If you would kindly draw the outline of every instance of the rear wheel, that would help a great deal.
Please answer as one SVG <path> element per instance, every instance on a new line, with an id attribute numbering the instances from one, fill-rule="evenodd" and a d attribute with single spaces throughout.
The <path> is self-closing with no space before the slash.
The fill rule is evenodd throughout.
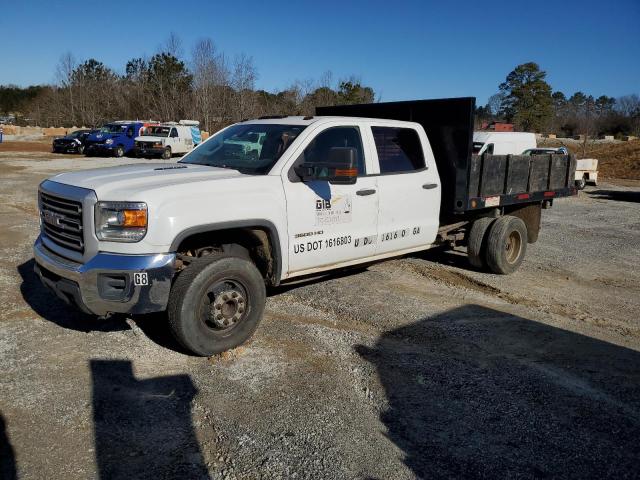
<path id="1" fill-rule="evenodd" d="M 167 147 L 163 150 L 162 154 L 162 158 L 166 160 L 170 159 L 172 156 L 172 154 L 171 147 Z"/>
<path id="2" fill-rule="evenodd" d="M 487 237 L 487 243 L 485 256 L 487 265 L 494 273 L 503 274 L 507 274 L 515 272 L 522 262 L 526 253 L 527 241 L 527 231 L 525 223 L 519 217 L 509 216 L 504 216 L 497 219 L 490 227 Z"/>
<path id="3" fill-rule="evenodd" d="M 576 187 L 579 189 L 577 190 L 582 190 L 585 188 L 586 184 L 586 178 L 584 175 L 582 178 L 576 181 Z"/>
<path id="4" fill-rule="evenodd" d="M 124 156 L 124 149 L 122 145 L 118 145 L 115 150 L 115 156 L 118 158 L 120 158 Z"/>
<path id="5" fill-rule="evenodd" d="M 255 331 L 263 315 L 266 294 L 264 281 L 259 271 L 251 261 L 241 258 L 212 255 L 203 258 L 195 259 L 177 278 L 171 290 L 168 307 L 169 326 L 174 336 L 180 344 L 197 355 L 208 356 L 233 348 L 245 342 Z"/>
<path id="6" fill-rule="evenodd" d="M 485 257 L 487 233 L 490 226 L 495 219 L 496 218 L 483 217 L 474 221 L 470 229 L 467 240 L 467 254 L 470 264 L 475 267 L 480 269 L 486 267 Z"/>

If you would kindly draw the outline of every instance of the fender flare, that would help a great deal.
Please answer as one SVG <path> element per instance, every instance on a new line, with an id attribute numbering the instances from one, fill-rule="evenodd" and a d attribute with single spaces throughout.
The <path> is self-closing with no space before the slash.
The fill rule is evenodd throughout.
<path id="1" fill-rule="evenodd" d="M 271 250 L 272 258 L 274 263 L 273 270 L 275 277 L 272 285 L 276 286 L 280 283 L 282 272 L 282 254 L 278 231 L 275 225 L 270 221 L 262 219 L 250 219 L 246 220 L 228 221 L 215 223 L 205 224 L 189 227 L 181 231 L 174 237 L 169 250 L 171 252 L 176 252 L 180 244 L 191 235 L 239 228 L 260 228 L 265 230 L 271 244 Z"/>

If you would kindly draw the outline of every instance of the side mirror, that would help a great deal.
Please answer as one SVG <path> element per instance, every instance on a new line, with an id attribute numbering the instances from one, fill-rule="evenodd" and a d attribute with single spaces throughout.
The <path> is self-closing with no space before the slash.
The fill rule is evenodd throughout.
<path id="1" fill-rule="evenodd" d="M 341 184 L 350 185 L 355 184 L 358 176 L 357 159 L 357 150 L 352 147 L 333 147 L 329 150 L 328 161 L 323 162 L 304 163 L 294 168 L 297 175 L 305 182 L 317 180 L 323 181 L 327 181 L 332 184 Z"/>

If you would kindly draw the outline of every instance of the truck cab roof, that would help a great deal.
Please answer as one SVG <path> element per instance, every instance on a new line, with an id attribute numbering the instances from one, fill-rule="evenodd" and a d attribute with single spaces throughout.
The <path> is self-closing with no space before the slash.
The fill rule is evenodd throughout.
<path id="1" fill-rule="evenodd" d="M 406 127 L 410 126 L 414 128 L 419 126 L 419 123 L 406 121 L 386 119 L 361 117 L 343 116 L 279 116 L 277 117 L 261 118 L 245 120 L 238 123 L 255 124 L 277 124 L 300 125 L 308 126 L 313 124 L 317 124 L 330 122 L 343 123 L 363 122 L 393 124 Z"/>

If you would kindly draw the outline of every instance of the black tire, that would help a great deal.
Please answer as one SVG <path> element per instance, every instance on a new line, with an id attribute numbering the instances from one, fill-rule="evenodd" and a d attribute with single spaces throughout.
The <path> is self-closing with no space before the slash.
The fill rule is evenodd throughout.
<path id="1" fill-rule="evenodd" d="M 172 155 L 171 147 L 167 147 L 163 150 L 162 155 L 162 159 L 169 160 L 167 159 L 171 159 Z"/>
<path id="2" fill-rule="evenodd" d="M 575 183 L 578 190 L 582 190 L 585 188 L 586 184 L 586 178 L 584 175 L 580 180 L 576 180 L 576 182 Z"/>
<path id="3" fill-rule="evenodd" d="M 469 262 L 472 266 L 481 269 L 486 267 L 485 257 L 487 234 L 489 228 L 495 219 L 496 218 L 483 217 L 474 221 L 469 231 L 467 242 L 467 254 Z"/>
<path id="4" fill-rule="evenodd" d="M 81 155 L 84 153 L 84 149 L 85 149 L 84 145 L 79 145 L 77 148 L 77 153 Z"/>
<path id="5" fill-rule="evenodd" d="M 124 153 L 124 149 L 122 145 L 118 145 L 115 149 L 114 152 L 116 157 L 119 158 L 123 157 L 125 152 Z"/>
<path id="6" fill-rule="evenodd" d="M 486 258 L 486 262 L 491 271 L 498 274 L 510 274 L 517 270 L 523 260 L 526 253 L 527 243 L 527 229 L 525 224 L 520 218 L 512 216 L 504 216 L 497 219 L 491 226 L 487 235 Z"/>
<path id="7" fill-rule="evenodd" d="M 170 329 L 177 341 L 188 350 L 200 356 L 209 356 L 239 346 L 252 336 L 258 326 L 263 314 L 266 296 L 265 284 L 261 274 L 252 262 L 242 258 L 211 254 L 212 255 L 194 260 L 177 278 L 171 290 L 167 311 Z"/>

